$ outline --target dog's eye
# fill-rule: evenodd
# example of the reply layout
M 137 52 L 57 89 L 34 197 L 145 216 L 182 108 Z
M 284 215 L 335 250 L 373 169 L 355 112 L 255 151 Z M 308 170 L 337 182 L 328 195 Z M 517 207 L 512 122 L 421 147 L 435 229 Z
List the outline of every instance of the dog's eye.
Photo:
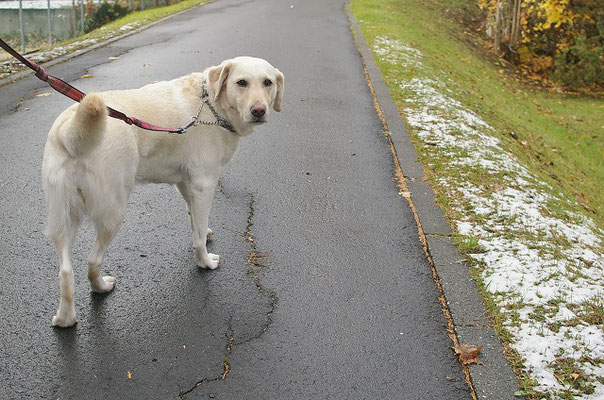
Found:
M 238 81 L 237 80 L 236 84 L 241 87 L 247 87 L 248 85 L 247 81 L 243 79 L 242 79 Z
M 269 79 L 265 79 L 264 81 L 264 85 L 265 87 L 269 87 L 272 86 L 273 82 Z

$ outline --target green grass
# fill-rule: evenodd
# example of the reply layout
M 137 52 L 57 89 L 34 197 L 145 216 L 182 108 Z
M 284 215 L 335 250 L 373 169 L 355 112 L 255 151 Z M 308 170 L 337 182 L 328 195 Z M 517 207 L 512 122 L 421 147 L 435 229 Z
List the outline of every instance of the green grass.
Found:
M 479 243 L 477 238 L 473 236 L 470 236 L 465 239 L 466 240 L 460 241 L 459 245 L 463 248 L 465 253 L 476 253 L 480 251 L 480 248 Z
M 169 6 L 161 7 L 134 12 L 101 27 L 93 31 L 74 39 L 69 39 L 59 44 L 64 45 L 69 44 L 75 41 L 90 39 L 95 39 L 104 38 L 109 32 L 122 33 L 118 30 L 125 25 L 130 24 L 144 25 L 152 22 L 172 14 L 177 13 L 186 9 L 200 5 L 205 3 L 208 0 L 184 0 L 180 2 Z
M 600 228 L 604 226 L 604 170 L 604 99 L 552 92 L 525 85 L 504 67 L 494 63 L 494 59 L 477 50 L 480 39 L 467 33 L 452 14 L 474 13 L 472 0 L 457 0 L 450 2 L 435 0 L 353 0 L 352 8 L 369 43 L 377 36 L 399 39 L 423 53 L 422 63 L 426 69 L 445 71 L 449 79 L 442 82 L 455 93 L 455 98 L 478 114 L 495 129 L 505 148 L 513 153 L 537 176 L 554 187 L 554 191 L 564 193 L 577 201 L 576 211 L 580 209 L 592 218 Z M 405 93 L 396 84 L 403 72 L 409 79 L 417 72 L 410 70 L 402 72 L 390 64 L 377 62 L 398 105 L 402 107 L 405 103 Z
M 572 387 L 572 388 L 588 395 L 594 393 L 594 386 L 584 378 L 584 372 L 573 358 L 563 358 L 561 354 L 555 359 L 557 360 L 551 365 L 555 372 L 556 379 L 563 385 Z M 561 392 L 561 398 L 566 399 L 572 399 L 574 398 L 570 391 Z

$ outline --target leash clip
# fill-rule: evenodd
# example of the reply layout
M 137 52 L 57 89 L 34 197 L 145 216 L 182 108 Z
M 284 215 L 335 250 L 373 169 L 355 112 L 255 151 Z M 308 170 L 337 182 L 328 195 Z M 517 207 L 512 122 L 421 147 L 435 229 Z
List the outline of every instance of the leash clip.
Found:
M 201 122 L 199 119 L 199 117 L 202 111 L 203 107 L 205 103 L 202 100 L 200 106 L 196 115 L 192 117 L 193 126 L 198 126 Z

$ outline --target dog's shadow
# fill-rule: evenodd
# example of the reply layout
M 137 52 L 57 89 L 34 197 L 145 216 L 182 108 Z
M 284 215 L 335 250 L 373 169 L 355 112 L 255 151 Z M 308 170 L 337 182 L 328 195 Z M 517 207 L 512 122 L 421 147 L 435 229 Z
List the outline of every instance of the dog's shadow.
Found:
M 107 293 L 102 293 L 90 292 L 90 308 L 88 322 L 93 328 L 94 326 L 93 331 L 97 329 L 102 329 L 104 328 L 109 311 L 106 304 L 108 298 L 114 293 L 115 289 Z
M 78 334 L 77 325 L 67 328 L 54 327 L 54 334 L 56 339 L 57 353 L 59 357 L 61 365 L 61 370 L 68 371 L 72 371 L 77 370 L 80 360 L 78 341 Z
M 91 309 L 94 311 L 98 311 L 102 305 L 103 305 L 106 300 L 113 292 L 113 290 L 111 291 L 106 293 L 102 293 L 90 292 L 90 299 Z

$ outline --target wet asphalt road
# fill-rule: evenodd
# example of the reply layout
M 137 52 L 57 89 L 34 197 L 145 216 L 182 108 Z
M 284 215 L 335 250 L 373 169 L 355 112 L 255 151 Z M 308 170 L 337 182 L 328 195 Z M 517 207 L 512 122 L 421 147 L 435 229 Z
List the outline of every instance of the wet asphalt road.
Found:
M 84 225 L 74 249 L 78 325 L 72 329 L 54 329 L 49 324 L 58 304 L 58 267 L 53 247 L 43 235 L 45 208 L 39 181 L 45 136 L 55 117 L 71 102 L 58 94 L 42 97 L 31 96 L 52 91 L 31 77 L 0 89 L 0 260 L 0 302 L 3 318 L 0 327 L 0 398 L 97 399 L 205 399 L 460 399 L 470 397 L 459 366 L 454 357 L 429 266 L 419 243 L 415 221 L 406 201 L 397 194 L 390 152 L 381 131 L 344 10 L 344 1 L 219 0 L 50 69 L 84 91 L 139 87 L 152 81 L 174 78 L 240 54 L 264 57 L 284 73 L 286 84 L 283 111 L 240 143 L 240 150 L 224 172 L 209 221 L 215 233 L 208 249 L 222 256 L 219 270 L 199 270 L 193 261 L 191 232 L 183 199 L 168 185 L 139 186 L 132 194 L 123 226 L 106 255 L 103 271 L 118 278 L 116 289 L 108 295 L 90 294 L 84 264 L 92 243 L 92 227 Z M 87 72 L 93 79 L 77 79 Z M 21 97 L 26 100 L 14 111 Z

